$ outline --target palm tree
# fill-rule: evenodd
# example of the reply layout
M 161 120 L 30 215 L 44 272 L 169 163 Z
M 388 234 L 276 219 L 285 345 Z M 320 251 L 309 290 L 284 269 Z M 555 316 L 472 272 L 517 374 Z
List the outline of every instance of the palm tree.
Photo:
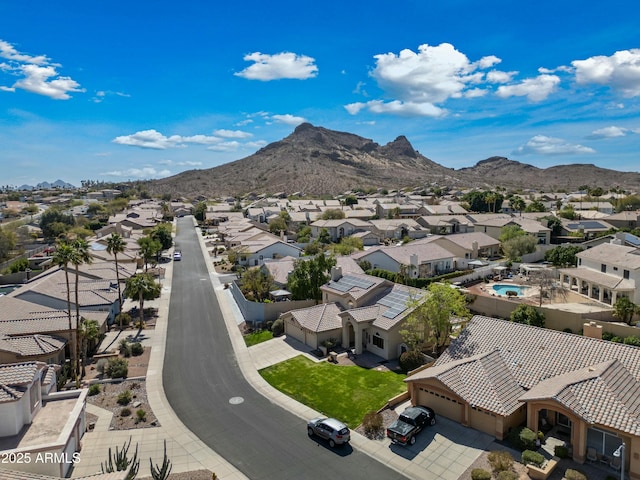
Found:
M 88 347 L 89 341 L 97 340 L 100 336 L 100 332 L 98 323 L 94 320 L 83 320 L 80 325 L 79 332 L 79 336 L 81 340 L 82 364 L 82 376 L 84 377 L 86 373 L 85 368 L 88 351 Z
M 161 285 L 155 281 L 151 275 L 146 273 L 140 273 L 134 275 L 127 280 L 125 285 L 124 296 L 128 298 L 139 300 L 139 329 L 143 328 L 144 324 L 144 300 L 150 300 L 160 297 Z
M 519 212 L 521 217 L 522 211 L 523 209 L 524 211 L 525 206 L 525 202 L 521 197 L 515 196 L 510 200 L 511 207 Z
M 117 233 L 112 233 L 110 237 L 107 238 L 107 252 L 114 255 L 116 270 L 116 274 L 118 293 L 118 316 L 121 312 L 122 308 L 122 298 L 120 280 L 119 273 L 118 254 L 124 252 L 126 244 L 122 236 Z M 122 323 L 120 326 L 122 327 Z
M 488 207 L 489 207 L 490 212 L 495 213 L 495 208 L 497 201 L 498 197 L 496 193 L 492 192 L 488 192 L 485 197 L 485 202 L 486 202 Z
M 72 322 L 69 275 L 68 266 L 72 259 L 74 254 L 74 248 L 65 240 L 59 240 L 56 246 L 56 250 L 52 258 L 52 262 L 63 269 L 65 273 L 66 288 L 67 294 L 67 303 L 68 325 L 72 369 L 74 373 L 74 378 L 77 378 L 76 363 L 75 354 L 76 356 L 76 349 L 74 345 L 74 330 Z M 77 342 L 77 334 L 76 337 L 76 344 Z
M 83 239 L 78 238 L 71 243 L 71 245 L 73 252 L 70 261 L 75 267 L 75 301 L 76 317 L 78 324 L 78 336 L 82 326 L 83 319 L 80 317 L 79 294 L 79 266 L 82 264 L 88 264 L 92 263 L 92 259 L 88 242 Z M 76 341 L 76 372 L 79 372 L 80 368 L 80 342 Z M 76 377 L 76 382 L 78 385 L 78 377 Z
M 148 236 L 140 238 L 137 242 L 140 247 L 140 253 L 144 261 L 145 269 L 146 273 L 149 260 L 155 258 L 162 249 L 162 244 L 158 241 Z

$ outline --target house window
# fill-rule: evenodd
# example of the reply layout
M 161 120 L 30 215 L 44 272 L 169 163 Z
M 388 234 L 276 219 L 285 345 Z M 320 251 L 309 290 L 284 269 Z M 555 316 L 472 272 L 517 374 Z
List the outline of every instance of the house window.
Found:
M 601 271 L 602 273 L 606 273 L 607 268 L 605 264 L 601 264 Z
M 628 269 L 627 271 L 626 268 L 623 272 L 623 277 L 624 279 L 628 279 L 630 278 L 630 274 Z
M 381 349 L 384 349 L 384 339 L 377 333 L 373 335 L 372 341 L 373 345 Z
M 587 447 L 591 447 L 595 448 L 597 452 L 609 456 L 611 456 L 614 451 L 618 448 L 621 442 L 619 437 L 608 432 L 594 428 L 588 428 L 587 433 Z
M 264 257 L 262 256 L 264 255 L 260 255 L 259 257 L 259 261 L 260 259 L 262 261 Z

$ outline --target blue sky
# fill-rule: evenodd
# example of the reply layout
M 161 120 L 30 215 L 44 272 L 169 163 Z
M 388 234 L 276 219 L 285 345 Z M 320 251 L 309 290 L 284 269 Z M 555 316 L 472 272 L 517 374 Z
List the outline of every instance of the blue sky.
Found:
M 31 0 L 27 2 L 4 2 L 0 9 L 0 185 L 20 185 L 60 179 L 79 185 L 83 179 L 117 181 L 166 177 L 190 169 L 204 169 L 246 157 L 264 145 L 284 138 L 301 122 L 360 135 L 384 144 L 404 134 L 419 152 L 446 167 L 461 168 L 491 156 L 503 156 L 540 167 L 571 163 L 590 163 L 623 171 L 640 171 L 640 3 L 631 1 L 542 0 L 535 2 L 446 0 L 352 1 L 299 2 L 290 1 L 226 3 L 185 0 L 82 2 L 74 0 L 60 3 Z

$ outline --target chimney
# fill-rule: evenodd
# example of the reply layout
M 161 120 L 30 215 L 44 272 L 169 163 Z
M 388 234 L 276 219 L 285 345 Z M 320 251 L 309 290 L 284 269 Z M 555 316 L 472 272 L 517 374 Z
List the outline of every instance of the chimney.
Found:
M 473 259 L 477 259 L 478 255 L 478 243 L 477 241 L 473 241 L 472 244 L 472 251 L 471 258 Z
M 331 280 L 335 282 L 339 281 L 342 276 L 342 271 L 341 267 L 334 266 L 331 270 Z
M 625 243 L 625 232 L 616 232 L 615 235 L 614 239 L 612 239 L 611 243 L 613 244 L 620 245 L 624 245 Z
M 415 267 L 418 267 L 418 255 L 414 253 L 410 255 L 410 264 Z
M 586 337 L 594 338 L 602 340 L 602 326 L 597 324 L 595 321 L 591 321 L 583 324 L 583 335 Z

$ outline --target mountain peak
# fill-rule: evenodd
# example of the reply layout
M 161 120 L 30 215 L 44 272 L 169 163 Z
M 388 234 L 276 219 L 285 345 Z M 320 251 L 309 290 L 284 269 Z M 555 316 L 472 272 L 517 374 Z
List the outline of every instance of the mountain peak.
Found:
M 397 137 L 394 141 L 390 142 L 380 149 L 385 155 L 392 156 L 403 156 L 413 158 L 417 158 L 417 153 L 411 144 L 405 136 L 403 135 Z

